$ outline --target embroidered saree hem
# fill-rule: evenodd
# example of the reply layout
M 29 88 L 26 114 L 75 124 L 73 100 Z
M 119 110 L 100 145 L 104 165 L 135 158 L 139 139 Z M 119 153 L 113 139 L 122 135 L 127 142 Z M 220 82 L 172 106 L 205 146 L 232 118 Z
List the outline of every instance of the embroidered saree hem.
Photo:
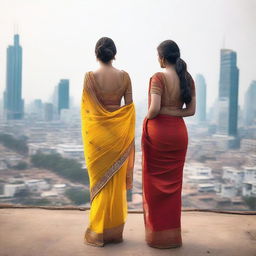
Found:
M 169 248 L 174 248 L 182 246 L 181 228 L 177 228 L 159 231 L 154 231 L 148 228 L 146 228 L 146 241 L 149 246 L 162 249 Z
M 103 233 L 97 233 L 92 230 L 89 228 L 85 231 L 84 238 L 84 242 L 90 245 L 101 247 L 105 245 L 105 243 L 115 243 L 122 242 L 123 240 L 123 234 L 124 224 L 122 224 L 116 227 L 105 229 Z

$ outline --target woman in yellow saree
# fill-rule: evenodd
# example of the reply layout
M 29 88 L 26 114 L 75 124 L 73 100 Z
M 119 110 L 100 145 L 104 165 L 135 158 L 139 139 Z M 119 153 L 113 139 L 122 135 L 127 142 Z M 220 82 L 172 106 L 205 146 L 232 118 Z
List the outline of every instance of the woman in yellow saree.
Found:
M 122 238 L 123 230 L 127 215 L 127 209 L 126 190 L 132 188 L 132 179 L 134 160 L 135 111 L 134 104 L 131 97 L 131 85 L 128 73 L 116 69 L 111 65 L 116 52 L 114 42 L 109 38 L 102 38 L 97 42 L 95 52 L 101 66 L 97 72 L 87 72 L 85 76 L 81 105 L 81 115 L 82 135 L 84 146 L 84 153 L 90 181 L 91 205 L 89 226 L 85 232 L 84 239 L 85 243 L 96 246 L 104 246 L 105 243 L 112 242 L 122 242 Z M 124 95 L 126 105 L 120 107 L 121 99 Z M 126 99 L 130 98 L 130 102 Z

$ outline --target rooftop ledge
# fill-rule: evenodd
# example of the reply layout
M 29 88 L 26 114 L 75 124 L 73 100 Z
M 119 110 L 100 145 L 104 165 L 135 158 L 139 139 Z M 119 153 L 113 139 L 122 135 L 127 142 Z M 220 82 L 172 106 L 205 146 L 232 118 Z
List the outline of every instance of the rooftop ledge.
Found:
M 109 255 L 113 256 L 118 255 L 126 256 L 157 255 L 194 256 L 208 255 L 221 256 L 256 256 L 256 212 L 206 210 L 194 209 L 184 209 L 182 212 L 182 229 L 183 247 L 172 249 L 155 249 L 147 246 L 144 240 L 144 228 L 143 215 L 141 211 L 129 211 L 127 222 L 125 226 L 124 237 L 124 242 L 119 244 L 109 244 L 102 248 L 91 247 L 83 243 L 83 235 L 88 222 L 88 209 L 84 207 L 69 206 L 61 207 L 27 206 L 4 204 L 0 204 L 0 230 L 1 256 L 61 256 L 94 256 Z

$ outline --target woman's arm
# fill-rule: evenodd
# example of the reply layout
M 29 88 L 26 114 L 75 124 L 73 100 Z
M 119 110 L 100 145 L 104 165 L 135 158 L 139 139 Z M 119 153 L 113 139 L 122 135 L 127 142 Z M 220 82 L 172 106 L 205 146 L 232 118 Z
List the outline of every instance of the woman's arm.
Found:
M 159 113 L 161 109 L 161 96 L 163 92 L 164 83 L 162 77 L 162 73 L 158 72 L 157 71 L 150 79 L 149 86 L 149 90 L 150 104 L 146 118 L 151 119 L 155 118 Z
M 132 91 L 132 86 L 130 77 L 128 73 L 126 71 L 125 73 L 125 80 L 126 88 L 124 96 L 125 105 L 127 105 L 133 102 Z
M 162 107 L 161 112 L 162 114 L 166 114 L 174 116 L 179 116 L 183 117 L 192 116 L 195 114 L 196 106 L 196 97 L 194 96 L 192 96 L 192 99 L 190 103 L 185 106 L 187 107 L 180 109 L 173 109 L 166 107 Z
M 159 113 L 161 108 L 161 96 L 157 94 L 153 93 L 149 96 L 151 96 L 151 101 L 146 118 L 151 119 L 155 118 Z

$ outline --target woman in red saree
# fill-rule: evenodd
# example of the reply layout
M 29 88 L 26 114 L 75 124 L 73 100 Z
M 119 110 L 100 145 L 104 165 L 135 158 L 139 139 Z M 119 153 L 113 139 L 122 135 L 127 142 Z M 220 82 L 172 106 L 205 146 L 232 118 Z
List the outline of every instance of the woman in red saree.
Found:
M 194 82 L 191 76 L 187 71 L 186 64 L 180 57 L 180 51 L 178 46 L 174 41 L 166 40 L 159 45 L 157 49 L 161 67 L 165 68 L 165 72 L 156 72 L 150 79 L 148 95 L 148 113 L 143 123 L 142 146 L 143 159 L 142 163 L 143 179 L 143 200 L 144 218 L 146 233 L 146 240 L 149 246 L 160 248 L 171 248 L 182 246 L 181 228 L 181 196 L 183 172 L 183 168 L 187 151 L 188 139 L 187 129 L 183 117 L 194 115 L 195 111 L 195 89 Z M 185 108 L 182 107 L 185 103 Z

